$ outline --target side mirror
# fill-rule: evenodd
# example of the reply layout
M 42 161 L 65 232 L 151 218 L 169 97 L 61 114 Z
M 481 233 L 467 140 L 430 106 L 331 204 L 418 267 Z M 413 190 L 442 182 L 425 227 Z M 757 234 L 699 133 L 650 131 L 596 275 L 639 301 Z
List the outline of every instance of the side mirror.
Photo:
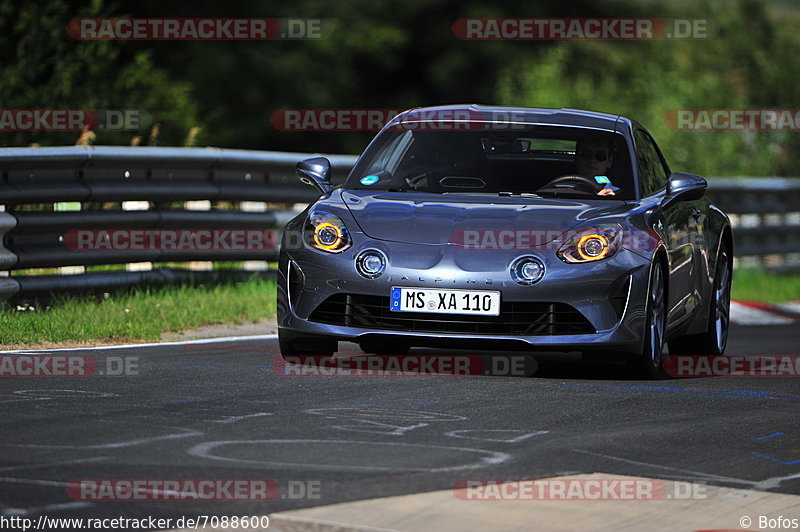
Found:
M 296 172 L 300 181 L 317 189 L 320 193 L 325 194 L 334 188 L 330 181 L 331 165 L 329 160 L 324 157 L 315 157 L 298 162 L 296 166 Z
M 678 172 L 670 174 L 667 189 L 667 195 L 671 200 L 684 201 L 690 201 L 697 200 L 703 197 L 707 188 L 707 181 L 703 178 L 699 176 L 691 174 Z

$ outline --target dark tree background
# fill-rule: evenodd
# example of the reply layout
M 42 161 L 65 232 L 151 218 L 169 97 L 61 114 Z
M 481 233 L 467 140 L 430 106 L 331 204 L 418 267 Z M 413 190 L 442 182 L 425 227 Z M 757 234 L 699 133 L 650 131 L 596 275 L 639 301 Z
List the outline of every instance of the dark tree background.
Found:
M 359 153 L 374 134 L 367 132 L 287 132 L 275 130 L 268 119 L 275 110 L 287 108 L 403 108 L 449 103 L 473 103 L 585 108 L 630 115 L 651 128 L 674 167 L 708 175 L 799 175 L 800 171 L 798 132 L 684 132 L 671 130 L 664 121 L 668 110 L 702 108 L 800 108 L 800 31 L 800 5 L 786 0 L 604 1 L 407 0 L 403 2 L 297 0 L 267 3 L 260 0 L 75 2 L 60 0 L 39 3 L 0 0 L 0 109 L 41 108 L 142 109 L 152 125 L 136 132 L 96 132 L 95 144 L 208 145 L 241 148 L 338 153 Z M 694 40 L 624 41 L 463 41 L 455 37 L 451 24 L 461 17 L 649 17 L 710 19 L 718 29 L 713 38 Z M 81 17 L 256 17 L 325 19 L 330 30 L 323 39 L 263 41 L 75 41 L 66 34 L 67 21 Z M 1 132 L 0 145 L 11 146 L 75 144 L 74 133 Z

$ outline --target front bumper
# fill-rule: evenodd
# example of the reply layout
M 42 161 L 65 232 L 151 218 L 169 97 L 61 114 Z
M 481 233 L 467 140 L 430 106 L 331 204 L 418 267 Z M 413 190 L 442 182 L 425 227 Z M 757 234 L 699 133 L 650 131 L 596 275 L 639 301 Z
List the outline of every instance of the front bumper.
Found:
M 644 331 L 645 307 L 650 261 L 638 254 L 622 249 L 609 259 L 589 264 L 566 264 L 557 257 L 554 251 L 467 251 L 448 245 L 435 246 L 367 240 L 343 253 L 334 255 L 303 247 L 281 250 L 278 277 L 278 326 L 282 338 L 323 337 L 352 342 L 384 340 L 399 341 L 417 346 L 447 346 L 480 349 L 517 349 L 546 351 L 611 350 L 641 354 Z M 500 291 L 502 302 L 541 302 L 565 304 L 577 310 L 591 325 L 593 332 L 580 334 L 485 334 L 478 327 L 478 332 L 443 332 L 394 328 L 390 329 L 323 323 L 314 320 L 311 315 L 327 299 L 338 294 L 388 296 L 392 286 Z M 531 286 L 522 286 L 512 280 L 508 266 L 522 255 L 535 255 L 544 262 L 547 270 L 542 280 Z M 364 279 L 355 272 L 354 257 L 365 249 L 379 249 L 387 255 L 389 263 L 383 275 L 376 279 Z

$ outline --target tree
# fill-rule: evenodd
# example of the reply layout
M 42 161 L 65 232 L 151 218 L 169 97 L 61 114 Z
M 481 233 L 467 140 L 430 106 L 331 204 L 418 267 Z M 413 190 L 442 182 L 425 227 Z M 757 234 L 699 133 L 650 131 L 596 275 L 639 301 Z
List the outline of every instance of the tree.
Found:
M 3 1 L 0 5 L 0 98 L 3 109 L 37 109 L 128 110 L 141 111 L 141 131 L 115 132 L 107 131 L 97 132 L 96 144 L 129 144 L 134 135 L 148 135 L 152 124 L 160 124 L 159 140 L 164 144 L 181 145 L 192 127 L 201 125 L 188 81 L 175 81 L 162 69 L 156 66 L 149 50 L 128 51 L 125 41 L 82 41 L 70 39 L 66 29 L 68 21 L 74 18 L 120 16 L 113 8 L 104 6 L 103 0 L 95 0 L 74 10 L 66 0 L 53 0 L 43 3 Z M 50 145 L 74 144 L 80 133 L 27 132 L 0 132 L 0 145 L 23 146 L 35 143 Z

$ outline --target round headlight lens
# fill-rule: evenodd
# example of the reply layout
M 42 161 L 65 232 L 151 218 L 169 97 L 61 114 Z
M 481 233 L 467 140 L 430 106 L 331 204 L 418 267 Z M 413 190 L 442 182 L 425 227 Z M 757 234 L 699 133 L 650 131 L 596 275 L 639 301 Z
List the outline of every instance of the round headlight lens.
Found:
M 557 256 L 565 262 L 574 264 L 591 262 L 603 260 L 612 256 L 622 247 L 623 237 L 623 228 L 618 224 L 604 224 L 599 226 L 571 232 L 557 252 Z
M 315 210 L 310 212 L 306 221 L 303 232 L 304 238 L 309 246 L 316 249 L 330 253 L 340 253 L 349 248 L 352 244 L 352 240 L 348 231 L 344 223 L 338 216 L 322 211 Z
M 514 262 L 511 267 L 511 275 L 515 282 L 524 285 L 531 285 L 541 280 L 545 272 L 545 267 L 541 260 L 535 257 L 521 257 Z
M 326 247 L 335 247 L 340 243 L 343 236 L 341 230 L 331 223 L 324 223 L 317 226 L 314 234 L 316 242 L 321 246 Z
M 579 241 L 577 247 L 579 256 L 584 259 L 587 260 L 602 258 L 608 251 L 609 247 L 609 241 L 603 236 L 598 234 L 584 235 Z
M 383 267 L 383 261 L 379 256 L 375 255 L 370 255 L 365 257 L 363 261 L 363 267 L 365 272 L 371 274 L 375 274 L 380 272 Z
M 356 269 L 361 276 L 370 279 L 379 277 L 386 269 L 387 260 L 385 256 L 382 252 L 375 250 L 366 250 L 358 255 L 355 262 Z

